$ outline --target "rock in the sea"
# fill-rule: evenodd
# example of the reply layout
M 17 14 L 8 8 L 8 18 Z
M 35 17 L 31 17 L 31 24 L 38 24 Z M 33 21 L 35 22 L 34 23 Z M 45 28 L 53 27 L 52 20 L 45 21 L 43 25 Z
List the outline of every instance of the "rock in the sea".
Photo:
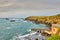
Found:
M 10 22 L 15 22 L 15 20 L 10 20 Z
M 4 18 L 7 20 L 9 20 L 9 18 Z

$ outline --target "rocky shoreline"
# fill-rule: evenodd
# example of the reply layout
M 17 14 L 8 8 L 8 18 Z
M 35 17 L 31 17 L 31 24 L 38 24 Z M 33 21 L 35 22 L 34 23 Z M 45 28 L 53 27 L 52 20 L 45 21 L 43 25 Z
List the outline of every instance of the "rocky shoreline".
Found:
M 46 24 L 48 28 L 49 26 L 49 29 L 52 25 L 53 24 L 60 24 L 60 14 L 56 15 L 50 16 L 30 16 L 24 19 L 30 21 L 31 21 L 37 24 Z

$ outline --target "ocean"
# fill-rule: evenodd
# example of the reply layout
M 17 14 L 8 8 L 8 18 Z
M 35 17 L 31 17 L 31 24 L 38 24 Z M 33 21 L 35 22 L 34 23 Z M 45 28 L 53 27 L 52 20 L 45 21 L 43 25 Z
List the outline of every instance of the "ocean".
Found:
M 42 28 L 42 29 L 46 28 L 46 25 L 42 24 L 36 24 L 32 22 L 21 19 L 0 19 L 0 40 L 13 40 L 14 37 L 18 35 L 24 35 L 29 33 L 30 31 L 29 30 L 33 28 Z

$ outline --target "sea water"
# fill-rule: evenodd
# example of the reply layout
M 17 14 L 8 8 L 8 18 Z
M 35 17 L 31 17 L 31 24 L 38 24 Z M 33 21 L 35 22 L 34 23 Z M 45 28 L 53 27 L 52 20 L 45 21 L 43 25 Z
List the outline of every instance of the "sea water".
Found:
M 46 28 L 45 25 L 41 24 L 36 24 L 32 22 L 28 21 L 24 21 L 23 19 L 13 19 L 16 21 L 11 21 L 12 19 L 7 20 L 5 19 L 0 19 L 0 40 L 13 40 L 14 36 L 20 35 L 24 35 L 29 33 L 30 32 L 29 29 L 36 28 Z

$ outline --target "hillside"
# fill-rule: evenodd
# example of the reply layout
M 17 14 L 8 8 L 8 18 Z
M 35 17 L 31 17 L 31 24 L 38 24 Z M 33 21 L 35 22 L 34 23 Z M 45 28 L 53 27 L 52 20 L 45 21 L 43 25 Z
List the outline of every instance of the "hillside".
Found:
M 56 15 L 50 16 L 30 16 L 26 18 L 25 19 L 25 20 L 34 21 L 35 23 L 39 23 L 50 24 L 60 24 L 60 14 Z

